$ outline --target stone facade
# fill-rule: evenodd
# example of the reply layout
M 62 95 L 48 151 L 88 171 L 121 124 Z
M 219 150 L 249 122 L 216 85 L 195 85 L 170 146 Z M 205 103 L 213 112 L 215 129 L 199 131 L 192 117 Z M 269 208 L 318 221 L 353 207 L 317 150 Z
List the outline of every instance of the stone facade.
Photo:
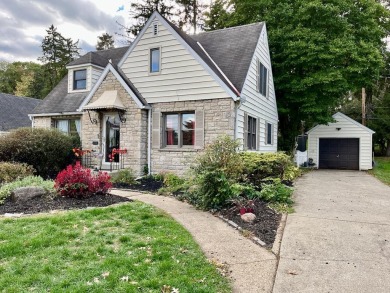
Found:
M 226 135 L 234 137 L 235 121 L 235 106 L 234 101 L 230 98 L 222 99 L 175 102 L 157 103 L 152 105 L 153 110 L 152 115 L 176 112 L 203 111 L 204 117 L 204 145 L 212 143 L 219 135 Z M 202 151 L 202 149 L 181 149 L 173 150 L 162 147 L 158 149 L 152 148 L 151 157 L 151 169 L 152 173 L 167 172 L 172 172 L 182 176 L 188 170 L 195 157 L 198 152 Z M 163 124 L 160 130 L 160 137 L 162 136 Z
M 34 117 L 34 124 L 33 122 L 34 128 L 51 128 L 52 126 L 52 118 L 50 117 Z
M 119 96 L 126 109 L 125 116 L 126 122 L 120 124 L 120 148 L 129 151 L 124 156 L 124 168 L 130 167 L 135 171 L 136 175 L 142 175 L 144 167 L 147 163 L 147 110 L 140 109 L 131 97 L 111 72 L 109 72 L 93 96 L 89 103 L 96 101 L 102 95 L 104 91 L 111 90 L 117 90 Z M 82 117 L 82 143 L 83 149 L 88 149 L 93 150 L 94 154 L 103 154 L 103 147 L 102 136 L 103 118 L 105 114 L 116 114 L 115 110 L 100 110 L 98 111 L 90 111 L 91 118 L 97 120 L 97 124 L 92 124 L 86 111 Z M 96 167 L 100 165 L 100 158 L 97 156 L 93 158 L 93 163 Z M 92 143 L 97 141 L 97 145 Z

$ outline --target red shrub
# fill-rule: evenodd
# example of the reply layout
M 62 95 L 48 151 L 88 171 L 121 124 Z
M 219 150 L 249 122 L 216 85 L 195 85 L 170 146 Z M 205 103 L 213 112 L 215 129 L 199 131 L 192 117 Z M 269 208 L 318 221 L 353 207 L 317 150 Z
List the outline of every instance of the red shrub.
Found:
M 112 185 L 110 181 L 110 176 L 105 172 L 100 172 L 96 175 L 92 174 L 90 169 L 84 168 L 80 165 L 80 162 L 76 162 L 75 166 L 70 165 L 65 169 L 60 172 L 57 176 L 55 180 L 55 188 L 61 196 L 81 198 L 90 196 L 96 193 L 100 194 L 104 194 L 108 192 Z

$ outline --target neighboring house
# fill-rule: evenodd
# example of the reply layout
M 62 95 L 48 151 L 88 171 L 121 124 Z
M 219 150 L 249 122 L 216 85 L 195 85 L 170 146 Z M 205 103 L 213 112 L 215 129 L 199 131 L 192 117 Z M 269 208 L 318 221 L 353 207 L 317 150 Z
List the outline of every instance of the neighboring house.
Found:
M 131 46 L 127 47 L 89 53 L 67 65 L 68 75 L 59 84 L 31 114 L 35 127 L 56 127 L 66 132 L 77 131 L 81 137 L 83 149 L 90 149 L 102 156 L 102 168 L 109 168 L 109 156 L 114 148 L 127 149 L 128 153 L 124 155 L 124 167 L 131 167 L 140 175 L 146 166 L 153 173 L 168 171 L 182 174 L 188 167 L 195 155 L 220 135 L 226 134 L 241 141 L 243 149 L 264 152 L 276 152 L 277 146 L 278 118 L 265 22 L 214 31 L 191 36 L 187 35 L 155 11 Z
M 308 134 L 308 155 L 315 165 L 316 168 L 325 169 L 339 169 L 362 170 L 372 169 L 372 136 L 375 132 L 343 114 L 340 111 L 332 116 L 335 122 L 327 125 L 318 125 L 307 132 Z
M 28 115 L 33 111 L 33 110 L 42 100 L 25 97 L 21 97 L 3 93 L 0 93 L 0 135 L 7 133 L 11 130 L 16 129 L 22 127 L 31 127 L 32 123 Z

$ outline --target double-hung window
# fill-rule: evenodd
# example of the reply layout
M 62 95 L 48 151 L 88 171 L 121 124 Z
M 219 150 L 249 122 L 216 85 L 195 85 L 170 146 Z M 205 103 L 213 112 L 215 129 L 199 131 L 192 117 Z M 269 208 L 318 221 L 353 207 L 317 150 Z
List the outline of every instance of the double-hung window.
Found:
M 82 69 L 84 70 L 76 70 L 74 71 L 73 80 L 73 89 L 76 90 L 86 89 L 86 69 Z
M 258 60 L 257 69 L 257 82 L 256 80 L 257 85 L 257 89 L 261 95 L 267 97 L 268 83 L 268 71 L 266 67 L 259 61 Z
M 150 73 L 156 73 L 160 72 L 160 52 L 160 48 L 153 48 L 151 49 L 150 50 Z
M 195 142 L 195 113 L 172 113 L 164 115 L 164 145 L 167 147 L 179 147 L 194 146 Z
M 80 134 L 80 119 L 62 119 L 60 120 L 55 120 L 55 127 L 62 132 L 69 135 L 75 136 L 79 136 Z
M 249 116 L 248 115 L 247 130 L 247 149 L 250 150 L 256 150 L 257 134 L 257 119 L 253 117 Z
M 266 123 L 266 144 L 271 145 L 273 144 L 273 125 L 270 123 Z

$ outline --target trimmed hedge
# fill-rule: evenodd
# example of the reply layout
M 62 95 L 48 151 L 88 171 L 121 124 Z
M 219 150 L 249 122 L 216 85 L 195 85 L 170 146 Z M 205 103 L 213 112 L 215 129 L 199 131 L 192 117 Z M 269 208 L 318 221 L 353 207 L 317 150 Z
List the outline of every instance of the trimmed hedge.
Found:
M 0 162 L 0 184 L 8 183 L 16 180 L 24 178 L 28 176 L 32 176 L 35 172 L 35 170 L 33 167 L 23 163 Z
M 55 178 L 58 172 L 74 161 L 74 156 L 72 151 L 73 145 L 73 140 L 71 136 L 66 135 L 55 129 L 27 128 L 20 128 L 7 135 L 0 137 L 0 161 L 25 163 L 32 166 L 37 171 L 37 175 L 41 176 L 44 178 Z
M 273 153 L 244 152 L 243 152 L 240 155 L 243 161 L 244 165 L 244 173 L 248 181 L 256 186 L 260 186 L 263 181 L 269 178 L 278 178 L 282 180 L 290 181 L 296 178 L 300 173 L 299 169 L 295 167 L 290 157 L 283 152 Z

